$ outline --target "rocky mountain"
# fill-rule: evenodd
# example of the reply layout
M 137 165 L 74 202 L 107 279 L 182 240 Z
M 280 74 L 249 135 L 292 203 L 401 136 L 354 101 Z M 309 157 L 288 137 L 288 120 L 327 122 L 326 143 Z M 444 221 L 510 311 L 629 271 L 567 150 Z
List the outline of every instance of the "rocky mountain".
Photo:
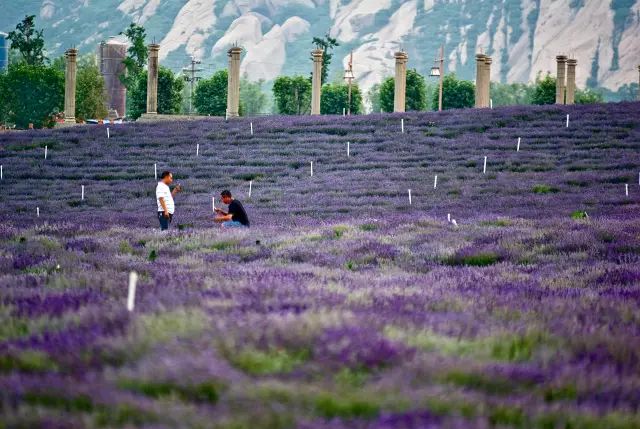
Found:
M 393 52 L 403 48 L 409 55 L 409 66 L 427 74 L 440 47 L 444 43 L 447 70 L 469 79 L 474 79 L 475 69 L 474 54 L 481 51 L 493 57 L 492 80 L 505 82 L 532 81 L 538 72 L 555 71 L 555 55 L 565 53 L 578 59 L 577 82 L 579 86 L 602 86 L 614 90 L 626 83 L 637 82 L 640 59 L 640 0 L 259 0 L 1 0 L 0 31 L 10 31 L 25 14 L 37 14 L 37 24 L 44 28 L 50 56 L 60 55 L 66 47 L 76 45 L 83 52 L 94 51 L 100 41 L 118 34 L 132 21 L 145 25 L 150 37 L 161 44 L 161 63 L 177 71 L 188 63 L 192 55 L 202 60 L 205 75 L 226 65 L 226 51 L 234 42 L 245 47 L 241 70 L 251 78 L 270 80 L 281 74 L 308 74 L 311 69 L 310 54 L 312 37 L 329 33 L 340 41 L 330 71 L 332 80 L 341 77 L 349 55 L 353 51 L 355 76 L 365 89 L 393 73 Z

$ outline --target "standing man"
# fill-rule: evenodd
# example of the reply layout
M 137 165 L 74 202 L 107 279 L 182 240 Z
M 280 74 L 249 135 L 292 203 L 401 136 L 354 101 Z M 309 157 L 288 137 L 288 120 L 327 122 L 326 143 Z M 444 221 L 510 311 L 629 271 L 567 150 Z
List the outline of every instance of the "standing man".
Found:
M 241 202 L 233 198 L 230 191 L 226 190 L 221 192 L 221 199 L 224 204 L 228 206 L 228 212 L 225 212 L 220 209 L 214 209 L 219 215 L 215 217 L 214 221 L 221 223 L 223 227 L 249 227 L 249 220 L 247 214 L 242 205 Z
M 161 179 L 158 183 L 156 189 L 156 195 L 158 211 L 158 219 L 160 223 L 161 230 L 167 230 L 171 222 L 175 210 L 175 206 L 173 196 L 182 190 L 179 184 L 171 191 L 169 186 L 173 181 L 172 173 L 169 171 L 164 171 L 161 175 Z

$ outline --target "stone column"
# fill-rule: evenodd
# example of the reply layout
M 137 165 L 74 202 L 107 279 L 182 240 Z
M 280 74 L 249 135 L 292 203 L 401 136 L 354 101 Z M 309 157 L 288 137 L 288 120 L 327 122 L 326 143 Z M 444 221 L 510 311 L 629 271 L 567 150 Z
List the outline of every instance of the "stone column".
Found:
M 147 89 L 147 114 L 157 114 L 158 99 L 157 95 L 158 83 L 158 56 L 160 45 L 155 43 L 148 46 L 148 66 Z
M 239 117 L 240 91 L 240 58 L 242 51 L 242 47 L 233 47 L 228 50 L 228 77 L 227 100 L 227 117 Z
M 322 69 L 323 55 L 324 51 L 321 49 L 316 49 L 311 52 L 313 62 L 312 85 L 311 115 L 320 115 L 321 87 L 321 79 Z
M 76 123 L 75 117 L 76 99 L 76 82 L 77 60 L 77 56 L 78 50 L 74 48 L 70 48 L 65 53 L 66 61 L 65 84 L 64 120 L 65 123 Z
M 566 104 L 571 105 L 575 103 L 576 81 L 576 70 L 577 60 L 573 59 L 567 59 L 567 75 L 566 98 Z
M 556 56 L 557 63 L 556 86 L 556 104 L 565 104 L 565 85 L 567 56 L 563 55 Z
M 478 108 L 484 107 L 483 97 L 484 95 L 483 89 L 484 87 L 484 74 L 485 60 L 486 56 L 483 54 L 476 54 L 476 71 L 475 94 L 475 107 Z
M 482 97 L 484 104 L 482 107 L 490 107 L 490 79 L 491 81 L 490 75 L 492 60 L 492 58 L 488 56 L 485 56 L 484 66 L 483 87 L 483 95 Z
M 637 97 L 640 102 L 640 65 L 638 66 L 639 78 L 639 84 L 638 93 L 638 97 Z
M 401 51 L 395 53 L 394 57 L 395 59 L 395 70 L 394 93 L 394 112 L 405 112 L 406 102 L 406 73 L 407 69 L 408 55 L 406 52 Z

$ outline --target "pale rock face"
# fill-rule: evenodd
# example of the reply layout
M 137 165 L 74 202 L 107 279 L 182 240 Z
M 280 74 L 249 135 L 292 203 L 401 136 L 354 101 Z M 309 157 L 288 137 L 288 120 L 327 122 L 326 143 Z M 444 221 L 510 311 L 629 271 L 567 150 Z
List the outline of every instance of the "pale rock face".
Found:
M 389 18 L 389 23 L 376 33 L 367 35 L 364 42 L 354 51 L 354 74 L 361 89 L 365 91 L 375 84 L 381 82 L 385 77 L 390 76 L 394 73 L 394 53 L 402 48 L 402 39 L 412 32 L 417 12 L 417 0 L 412 0 L 403 3 L 401 7 Z M 343 65 L 346 70 L 349 59 L 348 54 L 343 60 Z M 345 33 L 344 37 L 349 37 L 349 33 Z
M 214 13 L 215 0 L 188 0 L 179 12 L 175 20 L 172 28 L 161 42 L 161 49 L 159 55 L 160 62 L 171 52 L 184 45 L 187 52 L 196 57 L 202 58 L 204 53 L 203 44 L 208 37 L 211 29 L 214 28 L 217 19 Z

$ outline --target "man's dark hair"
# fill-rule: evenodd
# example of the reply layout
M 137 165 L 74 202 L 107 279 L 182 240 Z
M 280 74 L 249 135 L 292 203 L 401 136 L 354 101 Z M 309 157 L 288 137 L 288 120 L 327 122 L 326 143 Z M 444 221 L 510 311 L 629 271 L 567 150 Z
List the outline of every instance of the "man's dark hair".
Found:
M 232 197 L 232 195 L 230 191 L 228 190 L 224 190 L 221 192 L 221 196 L 224 197 Z
M 161 174 L 160 178 L 163 179 L 166 177 L 167 177 L 172 173 L 169 171 L 163 171 Z

